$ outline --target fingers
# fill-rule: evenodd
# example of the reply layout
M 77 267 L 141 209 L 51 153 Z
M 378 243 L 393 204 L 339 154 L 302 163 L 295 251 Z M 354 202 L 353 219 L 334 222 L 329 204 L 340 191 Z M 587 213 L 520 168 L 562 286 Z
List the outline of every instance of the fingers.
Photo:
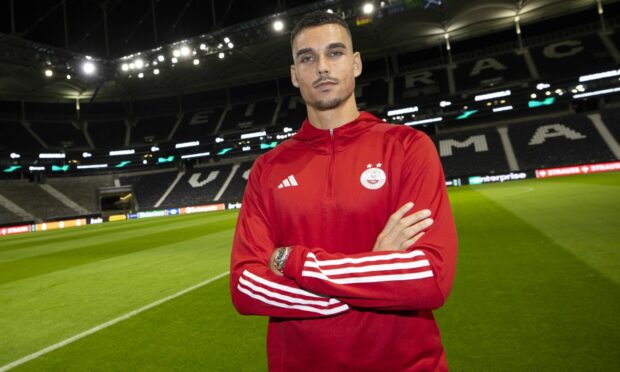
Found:
M 415 235 L 415 233 L 409 234 L 407 230 L 423 221 L 428 220 L 428 216 L 432 213 L 428 209 L 419 211 L 399 220 L 399 221 L 395 223 L 392 229 L 388 232 L 384 236 L 391 240 L 399 239 L 401 241 L 409 239 Z
M 408 202 L 402 206 L 395 212 L 389 217 L 388 221 L 381 234 L 385 235 L 389 233 L 393 229 L 396 224 L 400 222 L 404 215 L 413 208 L 414 204 L 413 202 Z
M 425 233 L 423 232 L 406 241 L 402 244 L 400 248 L 401 250 L 405 250 L 409 247 L 416 243 Z

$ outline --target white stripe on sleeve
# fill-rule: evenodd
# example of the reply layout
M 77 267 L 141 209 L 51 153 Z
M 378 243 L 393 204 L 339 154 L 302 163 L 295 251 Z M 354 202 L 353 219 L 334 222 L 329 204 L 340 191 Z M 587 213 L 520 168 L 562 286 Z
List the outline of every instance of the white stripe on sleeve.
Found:
M 276 301 L 270 300 L 260 295 L 255 293 L 250 290 L 238 285 L 237 288 L 240 291 L 253 298 L 257 300 L 273 306 L 290 309 L 294 309 L 311 312 L 318 313 L 324 315 L 331 315 L 343 312 L 349 309 L 348 305 L 344 304 L 338 307 L 329 309 L 319 309 L 311 306 L 301 305 L 291 305 L 283 303 Z

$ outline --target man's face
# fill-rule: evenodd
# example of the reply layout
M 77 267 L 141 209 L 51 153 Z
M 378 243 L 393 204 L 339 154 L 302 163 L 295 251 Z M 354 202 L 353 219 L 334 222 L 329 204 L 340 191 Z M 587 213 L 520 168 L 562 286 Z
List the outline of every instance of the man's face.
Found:
M 321 26 L 306 28 L 295 37 L 292 48 L 294 63 L 291 67 L 291 77 L 293 85 L 299 88 L 302 96 L 306 104 L 320 110 L 330 110 L 338 107 L 354 94 L 355 78 L 360 75 L 362 67 L 359 52 L 353 53 L 351 40 L 345 28 L 337 24 L 327 24 Z

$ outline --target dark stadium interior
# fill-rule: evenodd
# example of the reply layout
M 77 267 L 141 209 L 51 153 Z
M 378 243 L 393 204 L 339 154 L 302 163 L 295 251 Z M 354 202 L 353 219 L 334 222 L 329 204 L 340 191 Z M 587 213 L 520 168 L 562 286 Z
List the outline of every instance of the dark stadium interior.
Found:
M 289 32 L 292 23 L 307 11 L 332 9 L 347 20 L 364 63 L 364 72 L 356 83 L 357 106 L 393 123 L 410 125 L 430 135 L 437 146 L 447 178 L 533 171 L 540 168 L 617 161 L 620 124 L 619 74 L 579 81 L 580 76 L 615 70 L 620 64 L 620 1 L 602 1 L 600 14 L 595 1 L 578 0 L 402 1 L 378 2 L 375 15 L 361 15 L 360 1 L 173 1 L 169 0 L 47 1 L 8 1 L 0 4 L 0 169 L 0 225 L 57 219 L 100 213 L 99 189 L 130 186 L 136 194 L 138 211 L 240 202 L 253 159 L 294 134 L 306 116 L 305 106 L 289 79 Z M 284 32 L 272 31 L 271 22 L 279 16 L 286 21 Z M 97 67 L 91 75 L 80 72 L 81 64 L 90 61 Z M 478 99 L 481 95 L 508 90 L 508 95 Z M 415 106 L 414 113 L 395 114 L 391 111 Z M 133 151 L 125 156 L 113 156 L 110 151 Z M 180 53 L 181 46 L 191 46 L 184 58 Z M 129 67 L 139 60 L 145 67 Z M 41 154 L 63 155 L 49 159 Z M 585 92 L 593 96 L 578 97 Z

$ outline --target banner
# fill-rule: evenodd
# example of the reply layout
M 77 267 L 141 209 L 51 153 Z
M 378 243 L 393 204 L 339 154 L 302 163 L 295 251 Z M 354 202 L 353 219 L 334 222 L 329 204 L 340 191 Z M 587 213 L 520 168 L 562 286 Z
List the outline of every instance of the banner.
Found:
M 551 168 L 540 169 L 536 170 L 536 178 L 545 178 L 561 176 L 583 174 L 606 172 L 616 171 L 620 171 L 620 161 L 616 161 L 616 162 L 589 164 Z

